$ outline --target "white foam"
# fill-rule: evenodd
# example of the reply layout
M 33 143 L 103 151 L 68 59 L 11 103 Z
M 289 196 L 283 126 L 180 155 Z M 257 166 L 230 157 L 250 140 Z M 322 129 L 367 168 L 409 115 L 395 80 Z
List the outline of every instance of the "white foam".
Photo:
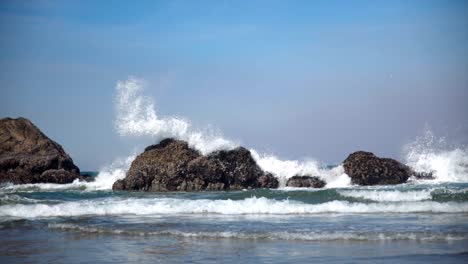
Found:
M 468 182 L 468 148 L 449 147 L 444 138 L 437 138 L 430 129 L 426 128 L 426 130 L 422 136 L 417 138 L 414 142 L 405 146 L 406 158 L 406 163 L 416 171 L 421 172 L 433 172 L 435 179 L 431 181 L 436 183 L 443 182 Z
M 280 201 L 270 199 L 253 197 L 242 200 L 194 200 L 167 198 L 149 199 L 137 199 L 133 198 L 119 199 L 113 197 L 104 199 L 81 201 L 66 202 L 58 204 L 34 204 L 24 205 L 20 204 L 0 206 L 0 216 L 5 216 L 23 218 L 31 218 L 94 215 L 123 215 L 128 214 L 141 215 L 195 214 L 256 215 L 268 214 L 281 215 L 332 213 L 408 213 L 427 212 L 450 213 L 468 213 L 468 203 L 458 203 L 452 202 L 442 203 L 430 201 L 384 203 L 353 203 L 345 201 L 332 201 L 320 204 L 306 204 L 298 201 L 284 200 Z
M 431 194 L 431 190 L 412 191 L 399 191 L 395 190 L 391 191 L 373 190 L 338 190 L 339 194 L 344 196 L 369 200 L 380 202 L 393 202 L 416 201 L 431 200 L 432 198 Z
M 85 233 L 106 234 L 142 236 L 157 236 L 166 235 L 190 238 L 215 238 L 238 239 L 257 239 L 280 240 L 320 241 L 354 240 L 363 241 L 402 240 L 419 240 L 423 241 L 446 240 L 464 240 L 468 239 L 468 234 L 464 233 L 454 233 L 452 234 L 432 232 L 341 232 L 309 232 L 305 231 L 300 233 L 290 232 L 270 232 L 266 233 L 223 231 L 211 231 L 191 232 L 176 230 L 145 231 L 122 229 L 113 229 L 91 226 L 84 226 L 73 224 L 56 224 L 52 223 L 47 226 L 52 229 L 67 231 L 77 231 Z
M 0 190 L 1 193 L 12 193 L 20 191 L 21 192 L 35 192 L 39 190 L 62 190 L 71 189 L 84 188 L 85 183 L 84 182 L 80 182 L 76 179 L 73 183 L 67 184 L 58 184 L 46 183 L 30 184 L 8 185 L 1 187 Z
M 296 175 L 301 175 L 318 176 L 327 183 L 326 187 L 333 188 L 351 186 L 351 179 L 344 173 L 344 169 L 341 165 L 330 169 L 326 168 L 321 164 L 314 160 L 306 160 L 302 161 L 292 160 L 282 160 L 273 155 L 263 154 L 259 154 L 255 149 L 251 149 L 252 156 L 263 170 L 273 173 L 278 179 L 280 183 L 280 187 L 286 186 L 286 183 L 289 178 Z
M 223 138 L 221 134 L 209 129 L 201 130 L 196 129 L 185 119 L 172 117 L 164 118 L 158 116 L 156 112 L 154 103 L 148 98 L 142 95 L 145 84 L 143 80 L 131 77 L 127 80 L 118 82 L 116 88 L 117 92 L 116 101 L 116 108 L 117 114 L 116 125 L 118 132 L 122 135 L 132 135 L 136 136 L 147 135 L 152 137 L 158 141 L 166 137 L 173 137 L 187 141 L 190 145 L 204 154 L 223 149 L 232 149 L 238 146 L 238 144 L 230 140 Z M 341 167 L 330 170 L 322 168 L 318 162 L 313 160 L 298 161 L 292 160 L 281 160 L 275 156 L 260 154 L 252 148 L 251 151 L 252 155 L 262 169 L 273 174 L 279 178 L 280 186 L 284 186 L 288 178 L 295 175 L 305 175 L 318 176 L 324 179 L 327 183 L 327 187 L 341 187 L 350 185 L 350 180 Z
M 31 184 L 9 185 L 4 186 L 0 188 L 0 192 L 5 193 L 20 191 L 23 192 L 33 192 L 39 190 L 52 190 L 50 191 L 56 190 L 79 189 L 87 191 L 106 190 L 112 189 L 112 186 L 114 182 L 125 177 L 126 173 L 130 166 L 136 155 L 133 154 L 126 158 L 119 158 L 110 164 L 102 168 L 99 173 L 95 178 L 94 181 L 88 182 L 80 181 L 77 179 L 73 182 L 69 184 L 59 184 L 45 183 Z
M 126 172 L 129 169 L 132 162 L 135 159 L 136 155 L 134 154 L 124 159 L 118 159 L 109 165 L 102 168 L 97 176 L 93 182 L 84 183 L 84 186 L 89 190 L 102 190 L 111 189 L 114 182 L 120 179 L 125 178 Z
M 150 136 L 158 140 L 168 137 L 173 137 L 187 141 L 190 145 L 205 154 L 222 149 L 230 149 L 235 148 L 237 144 L 229 140 L 225 139 L 220 135 L 212 130 L 207 129 L 203 131 L 197 130 L 193 128 L 189 121 L 179 118 L 174 117 L 162 118 L 157 115 L 154 104 L 151 99 L 141 95 L 145 84 L 143 80 L 132 77 L 125 81 L 119 81 L 117 84 L 116 108 L 117 114 L 116 125 L 118 132 L 122 135 L 129 135 L 138 136 L 145 135 Z

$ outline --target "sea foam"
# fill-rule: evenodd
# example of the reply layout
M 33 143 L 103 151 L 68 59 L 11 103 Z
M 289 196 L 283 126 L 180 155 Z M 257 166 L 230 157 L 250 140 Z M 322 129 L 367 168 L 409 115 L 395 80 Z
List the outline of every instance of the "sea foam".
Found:
M 434 177 L 433 183 L 448 182 L 468 182 L 468 147 L 457 147 L 449 146 L 444 137 L 436 137 L 432 131 L 426 126 L 424 133 L 413 142 L 405 146 L 404 150 L 406 153 L 406 163 L 416 171 L 421 172 L 432 172 Z
M 116 88 L 116 127 L 119 134 L 137 136 L 148 135 L 157 141 L 169 136 L 187 141 L 190 145 L 204 154 L 223 149 L 232 149 L 238 146 L 237 142 L 224 138 L 221 134 L 209 129 L 196 129 L 188 120 L 177 117 L 161 117 L 157 115 L 155 105 L 152 100 L 143 94 L 146 84 L 144 80 L 131 77 L 127 80 L 118 82 Z M 414 142 L 405 146 L 407 164 L 417 171 L 433 171 L 436 179 L 432 182 L 468 182 L 468 149 L 456 148 L 451 149 L 435 148 L 435 137 L 429 129 L 425 134 Z M 281 188 L 285 186 L 287 179 L 295 175 L 307 175 L 320 177 L 327 183 L 326 187 L 331 188 L 347 187 L 351 185 L 351 181 L 341 165 L 330 169 L 314 159 L 302 160 L 283 160 L 274 155 L 262 153 L 254 149 L 250 149 L 253 157 L 261 168 L 265 171 L 273 173 L 279 180 Z
M 117 93 L 115 103 L 117 115 L 115 124 L 120 135 L 129 135 L 138 136 L 145 135 L 153 137 L 156 141 L 168 137 L 173 137 L 187 141 L 190 145 L 205 154 L 222 149 L 230 149 L 234 148 L 238 145 L 232 141 L 224 138 L 211 130 L 198 130 L 192 126 L 190 122 L 181 118 L 171 117 L 164 117 L 162 118 L 157 115 L 155 106 L 152 100 L 142 94 L 145 84 L 143 80 L 132 77 L 125 81 L 119 81 L 116 87 Z
M 0 191 L 1 193 L 24 192 L 34 192 L 40 190 L 52 191 L 72 189 L 79 189 L 88 191 L 107 190 L 111 189 L 114 182 L 125 177 L 126 173 L 130 166 L 132 161 L 133 161 L 137 155 L 133 154 L 125 158 L 119 158 L 113 161 L 112 163 L 101 168 L 98 174 L 93 181 L 88 182 L 76 180 L 71 183 L 66 184 L 43 183 L 14 185 L 12 184 L 1 187 Z
M 319 204 L 308 204 L 291 200 L 278 200 L 254 197 L 241 200 L 212 200 L 202 199 L 196 200 L 168 198 L 138 199 L 132 198 L 120 199 L 112 198 L 67 202 L 56 204 L 21 204 L 0 206 L 0 216 L 23 218 L 63 217 L 72 216 L 95 215 L 157 215 L 180 214 L 213 214 L 236 215 L 262 215 L 266 214 L 281 215 L 334 213 L 426 213 L 430 212 L 439 213 L 468 213 L 468 203 L 447 202 L 443 203 L 431 201 L 371 203 L 356 203 L 345 201 L 332 201 Z
M 339 190 L 338 193 L 343 196 L 349 197 L 358 198 L 380 202 L 394 202 L 415 201 L 432 200 L 431 189 L 423 189 L 425 190 L 413 191 L 409 191 L 387 190 Z
M 197 129 L 186 119 L 175 117 L 161 117 L 157 115 L 153 101 L 149 98 L 143 95 L 143 91 L 146 84 L 144 80 L 131 77 L 127 80 L 118 82 L 116 88 L 116 128 L 120 135 L 127 136 L 150 136 L 156 141 L 168 137 L 178 138 L 187 141 L 190 146 L 198 150 L 203 154 L 207 154 L 220 149 L 233 149 L 240 144 L 225 138 L 220 134 L 208 129 Z M 350 185 L 350 180 L 341 166 L 330 170 L 315 160 L 306 160 L 302 161 L 292 160 L 282 160 L 273 155 L 263 154 L 254 149 L 250 149 L 253 157 L 261 168 L 265 171 L 272 173 L 279 178 L 280 186 L 285 186 L 287 179 L 295 175 L 305 175 L 318 176 L 327 182 L 327 187 L 342 187 Z

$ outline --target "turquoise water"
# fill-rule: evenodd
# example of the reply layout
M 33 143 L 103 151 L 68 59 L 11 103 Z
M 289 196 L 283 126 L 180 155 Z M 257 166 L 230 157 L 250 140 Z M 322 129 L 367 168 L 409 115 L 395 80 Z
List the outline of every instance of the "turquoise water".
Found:
M 36 263 L 93 262 L 131 262 L 152 263 L 156 262 L 245 263 L 267 262 L 271 263 L 310 262 L 319 261 L 334 262 L 401 263 L 454 262 L 467 263 L 468 256 L 468 183 L 426 184 L 412 183 L 398 186 L 360 187 L 317 189 L 248 190 L 232 192 L 167 193 L 115 192 L 108 190 L 95 190 L 86 185 L 71 184 L 64 186 L 46 184 L 15 186 L 4 186 L 0 188 L 0 236 L 3 242 L 0 246 L 0 263 L 32 262 Z

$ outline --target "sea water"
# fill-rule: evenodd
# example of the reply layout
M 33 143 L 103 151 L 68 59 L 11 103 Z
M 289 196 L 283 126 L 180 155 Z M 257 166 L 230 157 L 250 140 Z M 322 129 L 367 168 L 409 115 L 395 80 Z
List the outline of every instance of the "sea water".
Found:
M 0 263 L 94 263 L 98 262 L 119 263 L 191 263 L 292 263 L 296 262 L 399 263 L 468 262 L 468 148 L 464 146 L 448 146 L 428 130 L 421 137 L 404 147 L 405 154 L 402 161 L 416 171 L 433 172 L 434 180 L 409 179 L 408 184 L 366 187 L 352 185 L 342 166 L 327 166 L 315 160 L 286 160 L 250 148 L 252 156 L 260 167 L 278 178 L 281 188 L 273 190 L 264 189 L 223 192 L 168 193 L 112 192 L 112 183 L 124 177 L 136 155 L 117 160 L 101 169 L 91 182 L 75 182 L 63 185 L 49 184 L 4 185 L 0 187 Z M 151 100 L 142 94 L 143 81 L 133 78 L 117 83 L 116 107 L 117 113 L 115 122 L 118 133 L 123 136 L 150 136 L 154 143 L 165 137 L 172 137 L 188 141 L 189 145 L 204 154 L 220 149 L 232 149 L 240 144 L 211 131 L 196 129 L 186 119 L 158 116 Z M 324 189 L 286 188 L 287 179 L 295 175 L 310 175 L 319 177 L 327 183 Z
M 285 263 L 294 261 L 361 262 L 375 263 L 406 262 L 411 263 L 441 261 L 466 263 L 468 259 L 468 183 L 423 184 L 418 182 L 394 186 L 329 188 L 321 189 L 281 188 L 277 190 L 262 189 L 226 192 L 169 193 L 117 192 L 109 190 L 96 190 L 91 186 L 72 184 L 64 186 L 46 184 L 24 185 L 11 185 L 0 187 L 0 236 L 2 240 L 0 247 L 1 263 L 31 262 L 40 263 L 68 262 L 79 261 L 161 263 L 174 262 L 232 263 L 259 262 Z

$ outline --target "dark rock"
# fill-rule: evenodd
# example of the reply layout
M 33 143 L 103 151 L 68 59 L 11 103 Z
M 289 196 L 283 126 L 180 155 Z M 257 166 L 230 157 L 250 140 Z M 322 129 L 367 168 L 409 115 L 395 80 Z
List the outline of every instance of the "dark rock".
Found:
M 9 118 L 0 119 L 0 183 L 9 182 L 16 184 L 35 183 L 69 183 L 79 177 L 79 168 L 75 165 L 70 157 L 59 144 L 51 140 L 45 135 L 33 124 L 28 120 L 24 118 L 13 119 Z
M 277 188 L 276 178 L 266 175 L 256 163 L 252 157 L 249 150 L 242 147 L 239 147 L 233 150 L 223 150 L 213 153 L 207 157 L 208 159 L 221 167 L 222 174 L 224 177 L 223 181 L 231 189 L 243 189 L 247 187 L 258 188 L 262 185 L 276 184 Z M 258 183 L 261 176 L 267 176 L 261 179 L 263 184 Z
M 267 174 L 261 175 L 258 179 L 258 184 L 257 188 L 269 188 L 271 189 L 278 188 L 279 184 L 277 178 L 270 173 L 265 173 Z
M 387 158 L 379 158 L 370 152 L 358 151 L 349 155 L 343 164 L 346 174 L 350 177 L 353 184 L 364 185 L 379 185 L 398 184 L 406 182 L 409 177 L 415 173 L 411 169 L 411 168 L 393 159 Z
M 63 169 L 52 169 L 45 171 L 37 178 L 35 182 L 42 182 L 51 183 L 64 184 L 72 182 L 77 178 L 81 178 L 77 174 Z
M 237 190 L 247 188 L 275 188 L 279 185 L 277 179 L 270 174 L 263 172 L 252 157 L 250 153 L 247 149 L 240 147 L 233 150 L 225 151 L 227 150 L 218 151 L 206 156 L 191 148 L 184 141 L 172 139 L 165 139 L 158 144 L 147 147 L 144 152 L 133 161 L 125 179 L 114 182 L 113 189 L 118 190 L 161 191 L 172 191 Z
M 317 177 L 307 176 L 294 176 L 290 178 L 289 178 L 286 184 L 286 186 L 291 187 L 299 187 L 318 188 L 323 188 L 326 184 L 324 181 Z

